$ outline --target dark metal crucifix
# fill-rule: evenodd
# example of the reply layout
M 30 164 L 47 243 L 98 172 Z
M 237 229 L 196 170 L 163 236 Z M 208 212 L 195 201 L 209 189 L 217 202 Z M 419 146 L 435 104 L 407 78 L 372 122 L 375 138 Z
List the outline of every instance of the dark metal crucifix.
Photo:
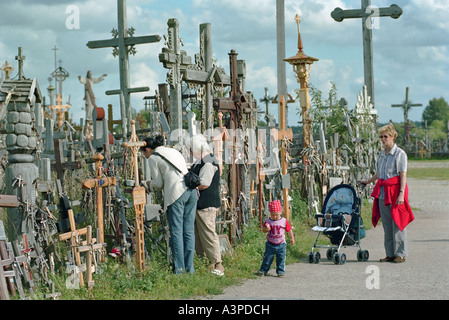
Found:
M 134 28 L 127 29 L 127 21 L 126 0 L 117 0 L 118 18 L 118 30 L 113 29 L 112 33 L 114 37 L 113 39 L 93 41 L 89 41 L 86 46 L 92 49 L 111 47 L 114 47 L 113 56 L 119 55 L 120 73 L 120 90 L 111 90 L 106 92 L 107 95 L 120 94 L 121 98 L 120 98 L 123 136 L 125 142 L 127 139 L 128 130 L 131 117 L 130 93 L 149 91 L 149 87 L 130 88 L 129 65 L 129 53 L 134 55 L 136 52 L 134 46 L 140 44 L 152 43 L 159 42 L 161 38 L 159 35 L 144 36 L 134 37 Z
M 401 16 L 403 12 L 401 8 L 395 4 L 393 4 L 387 8 L 371 7 L 371 0 L 361 0 L 361 9 L 344 10 L 338 7 L 332 11 L 331 16 L 336 22 L 341 22 L 345 19 L 356 18 L 362 18 L 363 43 L 364 65 L 364 72 L 365 84 L 367 87 L 369 96 L 371 97 L 371 101 L 374 107 L 375 105 L 374 100 L 374 88 L 373 65 L 373 56 L 372 33 L 373 25 L 371 19 L 379 17 L 389 17 L 397 19 Z
M 406 87 L 406 96 L 405 100 L 403 104 L 394 104 L 390 106 L 393 107 L 398 107 L 403 108 L 404 114 L 405 137 L 405 141 L 406 151 L 408 151 L 410 142 L 410 124 L 408 116 L 408 113 L 411 107 L 420 107 L 424 105 L 420 104 L 412 104 L 409 99 L 409 87 Z
M 242 206 L 238 204 L 240 195 L 243 191 L 242 178 L 242 173 L 243 171 L 242 164 L 236 164 L 237 150 L 237 141 L 236 129 L 241 128 L 242 126 L 243 114 L 251 112 L 251 108 L 257 110 L 256 102 L 250 103 L 246 96 L 242 91 L 239 84 L 238 71 L 237 54 L 234 49 L 229 53 L 230 63 L 231 89 L 229 98 L 216 98 L 213 102 L 213 106 L 216 111 L 224 113 L 230 113 L 231 118 L 229 125 L 230 129 L 234 130 L 232 157 L 232 162 L 228 178 L 230 189 L 232 196 L 231 210 L 237 211 L 238 215 L 237 224 L 240 229 L 243 222 L 242 211 Z

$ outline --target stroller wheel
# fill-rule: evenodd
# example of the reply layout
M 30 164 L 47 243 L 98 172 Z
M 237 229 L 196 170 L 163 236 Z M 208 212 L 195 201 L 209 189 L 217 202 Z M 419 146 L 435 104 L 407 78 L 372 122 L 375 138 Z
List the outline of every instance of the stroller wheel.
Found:
M 313 257 L 314 253 L 312 251 L 310 252 L 309 252 L 307 257 L 308 259 L 308 261 L 309 263 L 313 263 Z
M 335 252 L 333 256 L 333 260 L 334 264 L 338 264 L 342 265 L 345 264 L 346 260 L 346 255 L 343 253 L 341 253 Z
M 368 250 L 358 250 L 357 253 L 357 259 L 360 261 L 368 261 L 369 257 L 369 254 Z
M 318 264 L 320 262 L 321 256 L 319 252 L 315 252 L 314 254 L 313 252 L 313 263 Z
M 336 249 L 334 248 L 329 248 L 328 250 L 327 248 L 326 257 L 328 260 L 332 260 L 333 258 L 333 256 L 336 251 Z
M 369 257 L 369 251 L 367 250 L 363 250 L 362 253 L 362 261 L 368 261 Z

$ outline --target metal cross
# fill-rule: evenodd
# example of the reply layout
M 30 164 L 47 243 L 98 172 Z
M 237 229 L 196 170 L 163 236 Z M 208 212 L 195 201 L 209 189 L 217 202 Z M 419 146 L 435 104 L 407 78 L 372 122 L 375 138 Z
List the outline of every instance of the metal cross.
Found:
M 129 122 L 131 119 L 131 114 L 130 93 L 149 91 L 149 87 L 130 88 L 129 65 L 129 53 L 135 54 L 134 45 L 159 42 L 161 38 L 159 35 L 144 36 L 134 37 L 134 28 L 127 29 L 127 19 L 126 0 L 117 0 L 118 16 L 118 30 L 113 29 L 114 38 L 106 40 L 90 41 L 86 44 L 88 48 L 93 49 L 111 47 L 115 48 L 113 53 L 115 56 L 118 49 L 120 72 L 120 89 L 108 91 L 105 93 L 108 95 L 119 94 L 124 96 L 120 99 L 122 120 L 123 136 L 124 141 L 126 141 L 129 127 Z
M 409 99 L 409 87 L 406 87 L 406 96 L 405 101 L 401 104 L 394 104 L 390 106 L 393 107 L 398 107 L 403 108 L 404 113 L 404 117 L 405 133 L 405 143 L 407 149 L 409 144 L 410 138 L 410 126 L 408 117 L 408 113 L 411 107 L 421 107 L 424 105 L 420 104 L 412 104 Z
M 340 22 L 345 19 L 358 18 L 362 19 L 363 42 L 364 64 L 364 72 L 365 84 L 368 89 L 368 94 L 370 95 L 373 106 L 375 106 L 374 91 L 373 62 L 372 28 L 372 23 L 371 19 L 377 17 L 390 17 L 397 19 L 401 16 L 403 12 L 401 8 L 395 4 L 393 4 L 387 8 L 379 8 L 371 6 L 371 0 L 361 0 L 361 9 L 344 10 L 338 7 L 332 11 L 331 16 L 335 21 Z

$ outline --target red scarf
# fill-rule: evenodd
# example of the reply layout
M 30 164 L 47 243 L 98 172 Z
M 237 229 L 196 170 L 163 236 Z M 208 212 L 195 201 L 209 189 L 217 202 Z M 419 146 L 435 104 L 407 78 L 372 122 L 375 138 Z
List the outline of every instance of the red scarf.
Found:
M 414 216 L 410 206 L 408 202 L 408 189 L 407 185 L 405 186 L 404 197 L 404 203 L 400 205 L 396 203 L 399 195 L 400 189 L 400 176 L 396 176 L 386 180 L 378 179 L 371 196 L 375 198 L 373 205 L 372 214 L 372 222 L 374 227 L 376 226 L 380 218 L 380 213 L 379 208 L 378 199 L 380 192 L 380 187 L 383 186 L 384 188 L 384 202 L 385 206 L 391 205 L 391 216 L 393 221 L 394 221 L 401 231 L 411 222 L 414 220 Z

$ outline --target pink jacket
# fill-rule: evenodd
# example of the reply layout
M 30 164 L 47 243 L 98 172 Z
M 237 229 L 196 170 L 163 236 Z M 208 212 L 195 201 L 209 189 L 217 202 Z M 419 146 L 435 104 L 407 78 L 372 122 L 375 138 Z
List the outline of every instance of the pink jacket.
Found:
M 373 204 L 372 215 L 372 222 L 374 227 L 376 226 L 380 218 L 380 214 L 378 202 L 378 198 L 380 193 L 380 187 L 383 186 L 385 195 L 384 202 L 385 206 L 391 205 L 391 212 L 392 220 L 394 221 L 401 231 L 411 222 L 414 220 L 414 216 L 410 206 L 408 202 L 408 188 L 406 184 L 404 195 L 404 203 L 400 205 L 396 204 L 397 198 L 399 196 L 400 188 L 400 176 L 396 176 L 386 180 L 380 179 L 377 182 L 371 195 L 375 200 Z

